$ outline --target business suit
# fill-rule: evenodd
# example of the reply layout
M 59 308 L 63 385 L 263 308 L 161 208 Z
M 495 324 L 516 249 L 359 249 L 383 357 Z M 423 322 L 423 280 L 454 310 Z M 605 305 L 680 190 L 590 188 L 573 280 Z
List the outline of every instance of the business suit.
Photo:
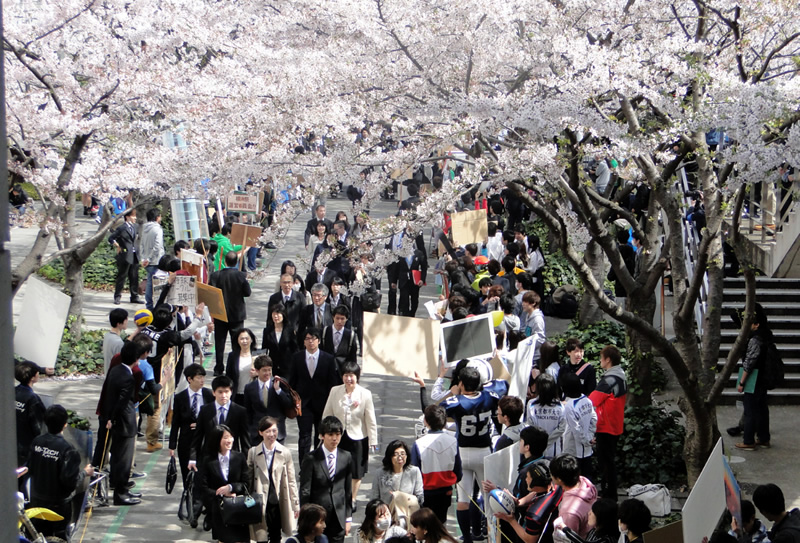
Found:
M 367 470 L 368 462 L 368 446 L 377 446 L 378 442 L 377 433 L 377 421 L 371 392 L 357 384 L 348 398 L 345 385 L 333 386 L 323 413 L 323 418 L 330 416 L 336 416 L 342 423 L 345 429 L 338 447 L 351 453 L 353 462 L 353 479 L 362 479 Z
M 230 334 L 232 347 L 238 346 L 233 332 L 242 327 L 246 318 L 246 310 L 245 297 L 251 296 L 251 288 L 246 273 L 234 268 L 226 268 L 219 271 L 212 273 L 209 279 L 209 285 L 222 290 L 227 316 L 227 322 L 217 319 L 215 323 L 215 352 L 216 360 L 214 370 L 215 375 L 220 374 L 224 371 L 223 359 L 226 340 L 226 335 Z
M 307 222 L 307 225 L 304 234 L 304 243 L 307 247 L 311 236 L 317 235 L 317 225 L 320 221 L 326 225 L 327 232 L 332 232 L 333 228 L 333 224 L 330 220 L 326 219 L 319 219 L 315 217 Z
M 305 333 L 308 328 L 316 327 L 321 330 L 328 326 L 332 325 L 333 321 L 332 306 L 326 302 L 322 308 L 321 322 L 318 318 L 317 313 L 318 307 L 314 304 L 307 305 L 303 310 L 297 335 L 298 343 L 302 343 L 305 338 Z
M 199 464 L 203 464 L 203 459 L 207 453 L 205 439 L 218 424 L 217 419 L 219 405 L 215 402 L 205 405 L 201 408 L 191 446 L 190 459 L 195 461 Z M 247 418 L 245 408 L 229 401 L 226 407 L 225 419 L 223 424 L 229 427 L 234 438 L 233 451 L 245 452 L 251 447 L 247 423 Z M 217 449 L 220 444 L 216 444 Z
M 295 335 L 295 331 L 289 325 L 285 325 L 279 340 L 273 326 L 269 326 L 264 329 L 261 348 L 267 352 L 273 362 L 273 374 L 286 378 L 289 376 L 291 360 L 292 355 L 299 349 Z
M 127 485 L 132 465 L 137 427 L 133 395 L 134 395 L 135 382 L 131 367 L 121 364 L 110 369 L 106 379 L 107 386 L 103 411 L 108 417 L 112 424 L 111 433 L 111 454 L 110 483 L 115 489 L 115 496 L 127 494 Z
M 312 269 L 306 276 L 304 284 L 309 291 L 313 285 L 320 283 L 325 285 L 330 290 L 332 282 L 337 275 L 333 269 L 326 267 L 321 274 L 316 271 L 316 269 Z
M 248 372 L 242 374 L 239 366 L 241 351 L 237 343 L 235 349 L 228 354 L 225 369 L 225 375 L 229 377 L 233 382 L 232 391 L 232 400 L 235 400 L 237 404 L 244 406 L 244 399 L 238 392 L 242 379 L 248 384 L 254 380 Z M 257 356 L 266 353 L 262 350 L 255 350 L 255 344 L 250 352 L 251 356 L 251 365 Z
M 233 543 L 249 541 L 249 525 L 226 525 L 222 520 L 220 504 L 221 498 L 217 497 L 215 493 L 218 488 L 227 484 L 231 485 L 233 494 L 243 495 L 253 477 L 248 468 L 246 454 L 231 450 L 230 455 L 229 473 L 227 479 L 223 474 L 217 454 L 210 456 L 208 462 L 201 468 L 200 479 L 200 488 L 206 502 L 210 504 L 210 509 L 213 540 Z
M 197 416 L 191 408 L 190 388 L 175 395 L 174 400 L 171 427 L 169 438 L 169 449 L 177 451 L 183 481 L 185 483 L 188 472 L 188 464 L 190 457 L 192 441 L 196 430 L 191 426 L 197 424 Z M 199 391 L 203 403 L 198 402 L 198 412 L 206 405 L 214 403 L 215 399 L 209 388 L 203 388 Z
M 248 453 L 247 462 L 253 478 L 252 492 L 264 494 L 264 514 L 262 523 L 251 525 L 250 530 L 251 539 L 257 541 L 280 541 L 280 533 L 290 536 L 294 534 L 296 522 L 294 514 L 299 511 L 300 506 L 294 466 L 291 451 L 281 443 L 276 443 L 270 467 L 267 463 L 263 447 L 259 445 L 251 448 Z M 273 503 L 277 497 L 277 503 Z
M 306 300 L 305 295 L 292 289 L 287 302 L 286 295 L 281 291 L 275 293 L 270 296 L 268 303 L 268 308 L 280 303 L 284 305 L 286 309 L 288 318 L 284 326 L 289 327 L 296 333 L 300 323 L 302 312 L 306 305 Z M 270 326 L 268 321 L 267 326 Z
M 400 276 L 402 273 L 399 260 L 386 266 L 387 276 L 389 284 L 387 313 L 391 315 L 397 314 L 397 293 L 399 288 Z M 403 240 L 408 234 L 404 231 L 394 234 L 385 248 L 397 252 L 403 247 Z M 427 259 L 425 251 L 425 244 L 423 236 L 420 234 L 414 238 L 415 253 L 419 251 L 427 269 Z M 403 314 L 401 309 L 401 315 Z
M 302 464 L 304 458 L 311 448 L 312 438 L 315 448 L 319 442 L 319 428 L 324 410 L 331 388 L 342 383 L 341 379 L 336 369 L 336 364 L 333 356 L 318 349 L 319 356 L 313 377 L 309 374 L 306 357 L 308 352 L 304 350 L 293 355 L 291 372 L 289 380 L 290 385 L 299 395 L 302 400 L 302 414 L 296 418 L 299 430 L 298 447 L 299 460 Z
M 353 331 L 347 327 L 343 327 L 341 333 L 341 339 L 337 350 L 334 345 L 336 331 L 335 327 L 331 325 L 324 328 L 323 333 L 323 339 L 320 345 L 320 349 L 332 355 L 336 361 L 337 371 L 341 371 L 342 365 L 346 362 L 357 362 L 357 356 L 358 342 Z
M 397 285 L 399 292 L 399 307 L 400 315 L 404 316 L 415 317 L 419 302 L 419 296 L 420 286 L 415 285 L 412 272 L 416 270 L 420 272 L 422 282 L 426 282 L 427 268 L 427 259 L 423 251 L 416 249 L 411 257 L 398 259 L 396 271 L 397 275 Z
M 130 298 L 132 302 L 138 302 L 138 287 L 139 283 L 138 274 L 139 262 L 138 255 L 135 249 L 136 240 L 138 235 L 138 228 L 135 222 L 129 222 L 127 221 L 121 225 L 113 232 L 109 238 L 109 242 L 113 247 L 115 243 L 119 246 L 119 251 L 116 255 L 117 273 L 115 284 L 114 299 L 115 303 L 119 303 L 126 278 L 128 279 L 130 292 Z
M 328 452 L 322 447 L 318 447 L 302 461 L 301 468 L 300 504 L 314 503 L 323 507 L 327 514 L 325 534 L 331 543 L 340 543 L 344 540 L 346 519 L 351 518 L 352 514 L 352 461 L 350 453 L 340 448 L 336 451 L 336 466 L 333 478 L 329 478 L 329 473 L 326 456 Z
M 280 394 L 273 387 L 274 380 L 270 379 L 267 383 L 268 399 L 266 407 L 262 398 L 262 382 L 257 379 L 248 384 L 244 390 L 244 406 L 246 411 L 251 444 L 255 445 L 260 443 L 262 439 L 258 432 L 258 423 L 263 417 L 268 416 L 277 420 L 278 434 L 278 442 L 282 444 L 286 436 L 284 409 L 289 408 L 292 404 L 291 396 L 282 390 Z

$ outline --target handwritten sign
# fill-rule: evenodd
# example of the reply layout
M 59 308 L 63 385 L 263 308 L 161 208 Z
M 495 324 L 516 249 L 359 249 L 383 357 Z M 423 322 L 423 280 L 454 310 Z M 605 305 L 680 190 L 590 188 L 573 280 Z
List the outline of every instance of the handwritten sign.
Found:
M 260 200 L 260 194 L 250 194 L 238 192 L 235 192 L 229 195 L 227 205 L 227 212 L 250 213 L 254 214 L 259 213 L 261 209 L 259 204 Z
M 175 281 L 170 292 L 169 297 L 173 305 L 186 306 L 193 308 L 197 305 L 197 299 L 196 288 L 197 278 L 194 276 L 183 276 L 179 275 L 175 277 Z

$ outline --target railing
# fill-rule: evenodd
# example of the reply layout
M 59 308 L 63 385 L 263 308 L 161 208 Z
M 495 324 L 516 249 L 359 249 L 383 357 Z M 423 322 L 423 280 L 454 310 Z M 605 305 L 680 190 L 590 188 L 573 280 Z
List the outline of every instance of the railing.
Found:
M 687 277 L 693 278 L 697 265 L 697 258 L 700 242 L 700 238 L 694 225 L 684 216 L 681 222 L 681 233 L 684 250 L 684 260 L 686 267 Z M 708 275 L 705 271 L 694 310 L 698 333 L 702 335 L 703 320 L 708 306 Z M 680 195 L 684 209 L 688 210 L 692 203 L 689 195 L 690 189 L 685 169 L 681 168 L 678 172 L 677 179 L 674 185 L 676 193 Z

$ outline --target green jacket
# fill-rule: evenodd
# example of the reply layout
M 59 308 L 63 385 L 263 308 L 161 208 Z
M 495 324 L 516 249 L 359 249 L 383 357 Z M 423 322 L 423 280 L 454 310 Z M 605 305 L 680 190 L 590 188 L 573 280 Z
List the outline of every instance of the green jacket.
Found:
M 225 254 L 230 251 L 234 251 L 238 252 L 242 250 L 242 245 L 232 245 L 231 241 L 225 236 L 220 233 L 217 233 L 211 238 L 218 243 L 218 251 L 214 259 L 214 271 L 222 269 L 222 265 Z

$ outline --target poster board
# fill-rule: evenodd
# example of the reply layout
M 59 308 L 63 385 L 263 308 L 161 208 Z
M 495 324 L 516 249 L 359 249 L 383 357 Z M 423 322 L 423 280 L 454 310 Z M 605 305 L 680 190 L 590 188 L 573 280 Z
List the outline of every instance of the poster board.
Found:
M 256 247 L 259 245 L 258 241 L 263 232 L 262 227 L 238 223 L 232 224 L 231 237 L 231 241 L 233 245 L 240 245 L 243 247 Z
M 479 209 L 451 214 L 453 242 L 454 246 L 463 246 L 470 243 L 483 243 L 488 237 L 488 223 L 486 210 Z
M 484 314 L 441 324 L 441 352 L 446 366 L 452 366 L 460 360 L 465 358 L 480 357 L 490 357 L 494 352 L 496 344 L 492 314 Z
M 159 403 L 161 407 L 160 415 L 162 422 L 166 422 L 168 413 L 170 409 L 175 392 L 175 371 L 177 358 L 175 350 L 175 347 L 171 347 L 161 359 L 161 368 L 160 383 L 163 387 L 159 393 Z
M 251 194 L 248 193 L 235 191 L 228 196 L 226 210 L 230 213 L 241 213 L 256 214 L 260 213 L 262 206 L 263 193 Z
M 181 264 L 181 269 L 196 277 L 198 281 L 202 282 L 203 267 L 204 261 L 204 255 L 203 255 L 192 250 L 182 249 L 180 254 Z
M 71 301 L 71 297 L 50 286 L 34 277 L 30 277 L 26 283 L 23 301 L 14 336 L 14 353 L 45 368 L 54 368 L 56 361 Z
M 739 526 L 743 526 L 741 503 L 741 490 L 726 456 L 723 454 L 724 476 L 724 486 L 727 509 L 736 520 Z
M 168 296 L 172 305 L 183 306 L 187 306 L 193 308 L 197 305 L 197 292 L 196 285 L 198 282 L 196 277 L 192 275 L 190 276 L 177 275 Z
M 225 307 L 224 298 L 221 289 L 201 283 L 196 283 L 197 295 L 197 303 L 205 303 L 211 317 L 227 322 L 227 315 Z
M 684 542 L 682 530 L 682 521 L 679 521 L 666 525 L 650 531 L 643 534 L 643 543 L 682 543 Z
M 434 379 L 438 376 L 438 359 L 440 326 L 438 321 L 365 312 L 363 316 L 364 322 L 362 372 L 371 374 L 412 377 L 415 371 L 423 378 Z
M 492 482 L 500 489 L 512 489 L 517 477 L 516 467 L 519 462 L 519 446 L 515 445 L 507 447 L 489 455 L 484 458 L 484 473 L 485 479 Z M 506 541 L 497 531 L 498 522 L 496 518 L 490 515 L 487 519 L 489 530 L 489 541 L 499 543 Z M 488 496 L 484 493 L 484 503 L 487 503 Z
M 713 449 L 700 475 L 686 500 L 682 510 L 682 519 L 683 541 L 702 541 L 703 537 L 710 538 L 721 516 L 726 508 L 726 502 L 724 484 L 724 470 L 722 446 L 722 439 L 720 438 Z
M 527 395 L 528 383 L 530 378 L 535 352 L 539 344 L 535 335 L 527 338 L 519 343 L 517 349 L 509 352 L 509 360 L 514 360 L 511 379 L 509 385 L 509 395 L 517 396 L 524 399 Z

